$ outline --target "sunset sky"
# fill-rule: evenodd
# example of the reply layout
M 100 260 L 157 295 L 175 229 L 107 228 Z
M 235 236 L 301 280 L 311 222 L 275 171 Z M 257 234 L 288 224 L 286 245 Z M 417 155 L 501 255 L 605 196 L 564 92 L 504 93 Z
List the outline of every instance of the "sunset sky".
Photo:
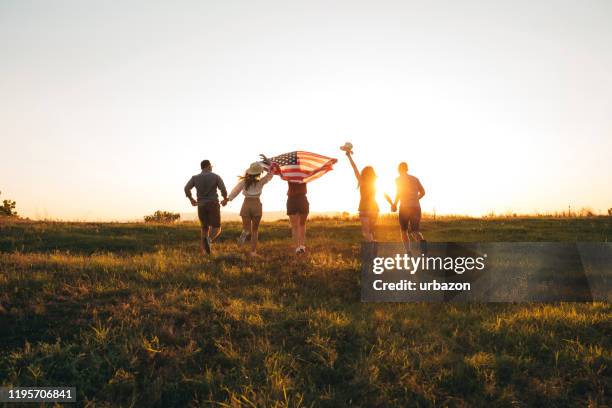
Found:
M 79 220 L 129 220 L 161 209 L 184 213 L 194 211 L 181 190 L 190 176 L 199 172 L 199 162 L 207 157 L 231 189 L 237 177 L 261 153 L 272 155 L 302 149 L 338 158 L 336 169 L 308 186 L 312 211 L 357 211 L 358 192 L 352 171 L 338 147 L 348 140 L 354 144 L 357 166 L 373 165 L 379 176 L 380 205 L 385 209 L 382 192 L 392 193 L 397 163 L 405 160 L 428 192 L 421 204 L 426 212 L 470 214 L 547 211 L 586 207 L 603 212 L 612 204 L 612 1 L 295 1 L 0 1 L 0 198 L 16 199 L 20 214 L 28 217 Z M 286 184 L 275 178 L 261 196 L 266 211 L 284 210 Z M 227 211 L 238 212 L 242 200 L 238 198 Z

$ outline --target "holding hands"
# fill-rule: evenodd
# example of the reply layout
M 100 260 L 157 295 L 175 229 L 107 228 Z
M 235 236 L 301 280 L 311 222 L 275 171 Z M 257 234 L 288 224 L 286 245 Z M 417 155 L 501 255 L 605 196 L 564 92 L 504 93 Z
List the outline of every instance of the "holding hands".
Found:
M 388 203 L 390 204 L 391 208 L 391 212 L 396 212 L 397 210 L 397 206 L 392 200 L 390 196 L 386 193 L 385 192 L 384 196 Z

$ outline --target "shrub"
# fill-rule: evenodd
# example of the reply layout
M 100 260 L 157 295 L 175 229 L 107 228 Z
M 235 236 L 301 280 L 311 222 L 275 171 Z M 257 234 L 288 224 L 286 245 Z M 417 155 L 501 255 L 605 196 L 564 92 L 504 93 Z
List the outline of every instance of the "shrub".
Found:
M 18 214 L 15 209 L 16 207 L 16 202 L 11 200 L 3 200 L 2 206 L 0 208 L 0 216 L 7 216 L 16 217 L 19 215 Z
M 147 223 L 174 223 L 180 219 L 180 214 L 166 211 L 162 211 L 158 210 L 153 215 L 149 215 L 144 217 L 144 221 Z

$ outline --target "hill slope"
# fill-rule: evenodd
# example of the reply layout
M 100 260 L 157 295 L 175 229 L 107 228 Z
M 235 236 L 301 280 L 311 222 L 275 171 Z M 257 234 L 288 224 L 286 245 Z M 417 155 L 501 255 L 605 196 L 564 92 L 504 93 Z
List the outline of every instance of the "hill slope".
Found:
M 234 243 L 239 231 L 239 224 L 228 224 L 212 258 L 202 258 L 197 251 L 198 228 L 194 225 L 160 226 L 138 224 L 0 223 L 0 382 L 4 385 L 76 385 L 79 400 L 99 405 L 174 406 L 197 405 L 240 406 L 468 406 L 497 405 L 569 406 L 610 403 L 612 309 L 609 304 L 518 304 L 514 305 L 362 304 L 359 300 L 359 226 L 356 222 L 322 221 L 309 224 L 309 256 L 297 258 L 291 254 L 286 222 L 266 223 L 262 226 L 262 258 L 252 260 Z M 612 237 L 609 219 L 600 218 L 579 220 L 464 220 L 425 222 L 424 229 L 431 240 L 511 240 L 515 241 L 608 240 Z M 379 237 L 388 241 L 398 236 L 394 222 L 380 226 Z

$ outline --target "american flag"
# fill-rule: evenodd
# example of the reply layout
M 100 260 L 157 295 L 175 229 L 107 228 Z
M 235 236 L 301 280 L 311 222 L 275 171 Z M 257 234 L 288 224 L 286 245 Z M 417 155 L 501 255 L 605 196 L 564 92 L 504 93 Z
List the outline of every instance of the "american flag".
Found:
M 328 157 L 313 153 L 304 151 L 294 151 L 269 158 L 271 165 L 264 164 L 265 167 L 270 168 L 273 173 L 279 175 L 284 180 L 299 183 L 306 183 L 311 181 L 320 177 L 332 169 L 333 164 L 337 163 L 337 159 Z

